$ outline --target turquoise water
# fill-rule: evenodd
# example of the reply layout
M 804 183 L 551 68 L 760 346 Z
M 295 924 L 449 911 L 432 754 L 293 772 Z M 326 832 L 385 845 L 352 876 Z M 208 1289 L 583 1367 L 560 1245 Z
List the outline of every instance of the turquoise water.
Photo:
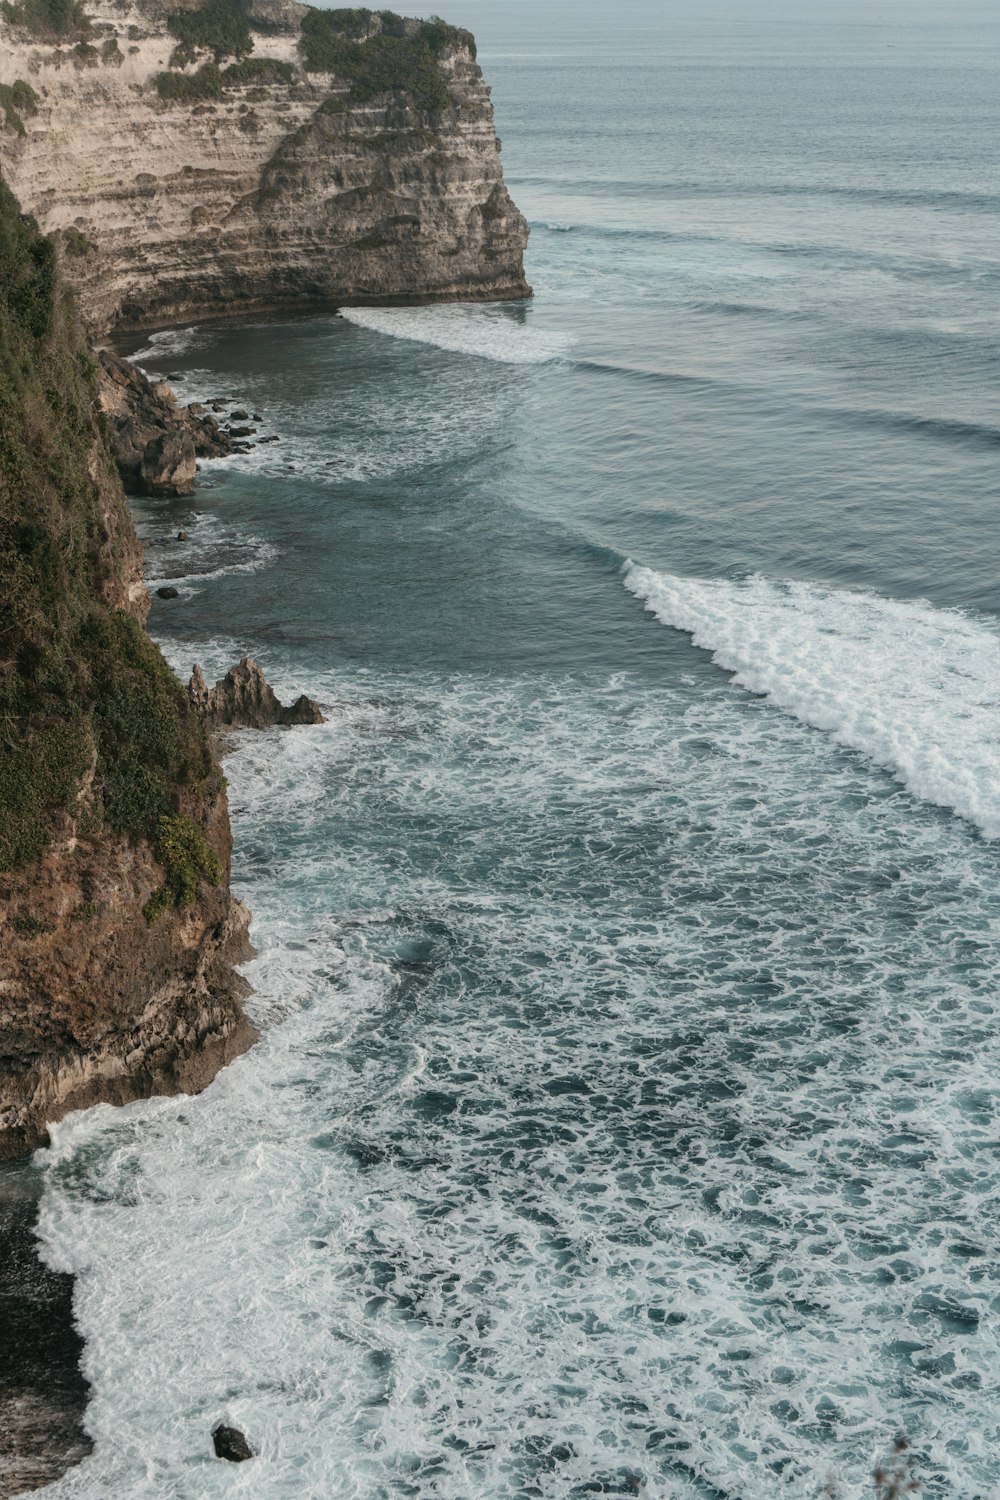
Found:
M 283 693 L 319 696 L 327 726 L 243 737 L 227 763 L 236 841 L 235 888 L 255 912 L 254 1010 L 265 1036 L 201 1097 L 92 1111 L 56 1127 L 41 1220 L 48 1256 L 77 1275 L 96 1453 L 50 1494 L 80 1497 L 575 1497 L 598 1493 L 692 1500 L 862 1494 L 897 1431 L 909 1434 L 923 1495 L 986 1499 L 1000 1491 L 997 1213 L 1000 603 L 997 579 L 997 17 L 985 8 L 669 6 L 631 0 L 617 8 L 471 0 L 447 14 L 477 29 L 513 193 L 532 221 L 530 306 L 364 310 L 338 318 L 156 334 L 135 356 L 188 396 L 229 395 L 281 441 L 207 469 L 196 501 L 141 506 L 152 580 L 180 588 L 150 622 L 177 668 L 219 671 L 249 649 Z M 246 1429 L 260 1452 L 252 1466 L 219 1465 L 207 1435 L 220 1418 Z

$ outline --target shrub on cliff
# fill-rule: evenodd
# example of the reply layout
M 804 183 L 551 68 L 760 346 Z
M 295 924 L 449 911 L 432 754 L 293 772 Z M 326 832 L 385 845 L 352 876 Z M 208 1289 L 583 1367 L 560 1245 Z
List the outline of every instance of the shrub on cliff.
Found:
M 24 28 L 36 37 L 58 39 L 88 32 L 90 24 L 81 0 L 20 0 L 19 4 L 5 0 L 0 11 L 9 23 Z
M 176 72 L 162 72 L 156 75 L 155 84 L 160 97 L 166 100 L 187 102 L 220 97 L 222 90 L 222 72 L 216 63 L 209 63 L 192 75 Z
M 128 587 L 123 554 L 129 536 L 123 496 L 99 420 L 95 365 L 59 283 L 54 244 L 24 215 L 0 178 L 0 871 L 12 871 L 41 857 L 56 831 L 72 819 L 79 839 L 98 838 L 106 831 L 150 842 L 164 861 L 175 857 L 176 869 L 164 864 L 171 901 L 188 889 L 193 849 L 200 849 L 196 819 L 214 803 L 223 781 L 186 694 L 135 616 L 116 606 Z M 171 840 L 164 840 L 164 819 L 180 820 Z M 211 879 L 212 862 L 199 856 L 199 869 Z
M 194 74 L 174 72 L 162 72 L 156 75 L 155 85 L 161 98 L 170 101 L 188 102 L 221 97 L 224 88 L 271 84 L 290 85 L 294 82 L 295 70 L 290 64 L 279 60 L 252 58 L 231 65 L 222 71 L 216 63 L 206 64 Z
M 34 115 L 37 111 L 38 95 L 30 85 L 22 80 L 16 80 L 13 85 L 0 85 L 0 108 L 3 112 L 5 125 L 17 134 L 22 136 L 26 134 L 23 115 Z
M 306 71 L 328 72 L 351 83 L 350 97 L 353 102 L 366 103 L 386 92 L 404 93 L 421 111 L 434 112 L 450 107 L 451 100 L 434 51 L 422 32 L 414 36 L 398 36 L 379 33 L 360 41 L 347 34 L 336 20 L 343 12 L 311 10 L 303 20 L 300 48 Z
M 254 44 L 247 15 L 236 0 L 208 0 L 200 9 L 172 14 L 167 21 L 168 29 L 190 56 L 198 48 L 213 49 L 217 62 L 225 56 L 244 56 L 253 50 Z
M 274 84 L 289 85 L 293 83 L 295 78 L 295 70 L 291 64 L 281 60 L 265 58 L 248 58 L 227 67 L 223 74 L 223 81 L 226 87 L 236 87 L 257 84 Z

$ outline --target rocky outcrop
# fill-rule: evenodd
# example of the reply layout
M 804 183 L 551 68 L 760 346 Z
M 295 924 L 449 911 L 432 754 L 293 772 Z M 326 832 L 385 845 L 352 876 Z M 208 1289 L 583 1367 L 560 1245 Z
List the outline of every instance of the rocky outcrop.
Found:
M 147 327 L 244 312 L 328 308 L 351 304 L 516 298 L 529 294 L 522 266 L 528 228 L 505 189 L 489 95 L 468 33 L 445 27 L 431 33 L 433 52 L 424 47 L 419 23 L 371 15 L 326 56 L 304 53 L 300 29 L 309 10 L 284 0 L 248 2 L 252 51 L 245 59 L 197 46 L 178 57 L 170 6 L 117 0 L 87 0 L 88 41 L 41 41 L 7 19 L 0 19 L 0 84 L 26 83 L 37 97 L 17 129 L 0 128 L 0 166 L 28 211 L 57 239 L 91 331 Z
M 237 666 L 232 667 L 212 689 L 207 687 L 200 665 L 195 665 L 188 690 L 193 708 L 207 728 L 214 731 L 230 728 L 250 728 L 261 729 L 279 725 L 312 725 L 326 723 L 325 719 L 315 702 L 303 694 L 290 706 L 282 706 L 257 662 L 245 656 Z
M 220 429 L 214 418 L 197 405 L 180 408 L 172 390 L 164 382 L 153 386 L 140 369 L 107 348 L 99 354 L 101 406 L 106 415 L 114 456 L 127 493 L 154 496 L 184 496 L 194 492 L 198 457 L 222 457 L 235 449 L 232 437 Z
M 199 1088 L 256 1038 L 240 1004 L 249 987 L 233 967 L 250 956 L 246 911 L 229 893 L 230 834 L 223 776 L 187 695 L 143 630 L 149 597 L 141 579 L 142 556 L 98 414 L 97 370 L 61 287 L 51 242 L 38 235 L 0 179 L 0 339 L 8 374 L 0 384 L 0 1158 L 18 1154 L 43 1141 L 46 1123 L 82 1105 Z
M 249 912 L 228 893 L 229 831 L 224 795 L 219 795 L 206 833 L 221 860 L 217 885 L 202 884 L 190 908 L 169 908 L 150 925 L 143 911 L 163 884 L 163 871 L 149 842 L 109 837 L 87 842 L 59 841 L 40 862 L 0 882 L 0 1159 L 31 1149 L 44 1139 L 46 1122 L 98 1102 L 124 1103 L 148 1095 L 200 1091 L 222 1066 L 246 1050 L 257 1036 L 240 1007 L 251 988 L 232 966 L 254 956 L 247 934 Z

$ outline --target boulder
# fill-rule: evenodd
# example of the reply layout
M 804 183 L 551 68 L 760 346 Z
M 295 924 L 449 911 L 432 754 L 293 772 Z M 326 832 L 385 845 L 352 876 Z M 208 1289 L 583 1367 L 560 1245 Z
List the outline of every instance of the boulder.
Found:
M 102 406 L 107 417 L 114 456 L 128 493 L 171 495 L 191 493 L 194 482 L 188 454 L 181 466 L 190 476 L 182 479 L 168 474 L 163 487 L 149 487 L 155 480 L 147 469 L 156 466 L 161 455 L 149 447 L 175 433 L 189 438 L 197 457 L 220 457 L 233 451 L 233 444 L 210 415 L 198 403 L 180 409 L 170 387 L 162 382 L 153 386 L 141 371 L 109 349 L 100 351 Z M 182 452 L 175 441 L 170 445 L 176 470 Z
M 217 1457 L 232 1462 L 241 1462 L 253 1458 L 255 1454 L 244 1433 L 233 1427 L 220 1423 L 212 1431 L 214 1450 Z
M 237 666 L 230 668 L 225 677 L 209 689 L 199 665 L 195 665 L 188 689 L 192 705 L 208 727 L 217 730 L 227 728 L 264 728 L 280 725 L 320 724 L 326 722 L 317 705 L 305 695 L 301 695 L 292 706 L 282 705 L 267 680 L 260 666 L 250 657 L 244 657 Z
M 174 599 L 179 597 L 179 591 L 176 587 L 170 586 L 161 586 L 156 591 L 157 597 L 167 600 Z
M 194 492 L 196 472 L 196 452 L 193 438 L 188 431 L 176 429 L 151 438 L 144 449 L 140 474 L 141 485 L 144 493 L 151 496 L 169 497 L 189 495 Z

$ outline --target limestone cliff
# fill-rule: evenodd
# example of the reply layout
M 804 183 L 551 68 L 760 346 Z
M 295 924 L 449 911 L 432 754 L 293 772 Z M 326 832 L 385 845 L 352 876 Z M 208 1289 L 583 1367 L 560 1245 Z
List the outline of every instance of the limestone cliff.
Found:
M 223 776 L 185 692 L 143 630 L 148 598 L 141 576 L 141 551 L 129 519 L 98 399 L 97 368 L 61 287 L 53 245 L 19 209 L 0 179 L 0 1158 L 36 1145 L 47 1121 L 98 1099 L 120 1102 L 153 1092 L 198 1088 L 255 1038 L 239 1002 L 249 989 L 232 964 L 248 957 L 247 913 L 228 893 L 230 838 Z
M 528 228 L 505 190 L 489 95 L 468 31 L 365 10 L 312 11 L 289 0 L 174 0 L 26 0 L 0 8 L 0 106 L 10 106 L 0 118 L 0 167 L 22 203 L 63 244 L 65 265 L 91 332 L 147 327 L 241 312 L 297 310 L 363 303 L 513 298 L 529 295 L 522 264 Z

